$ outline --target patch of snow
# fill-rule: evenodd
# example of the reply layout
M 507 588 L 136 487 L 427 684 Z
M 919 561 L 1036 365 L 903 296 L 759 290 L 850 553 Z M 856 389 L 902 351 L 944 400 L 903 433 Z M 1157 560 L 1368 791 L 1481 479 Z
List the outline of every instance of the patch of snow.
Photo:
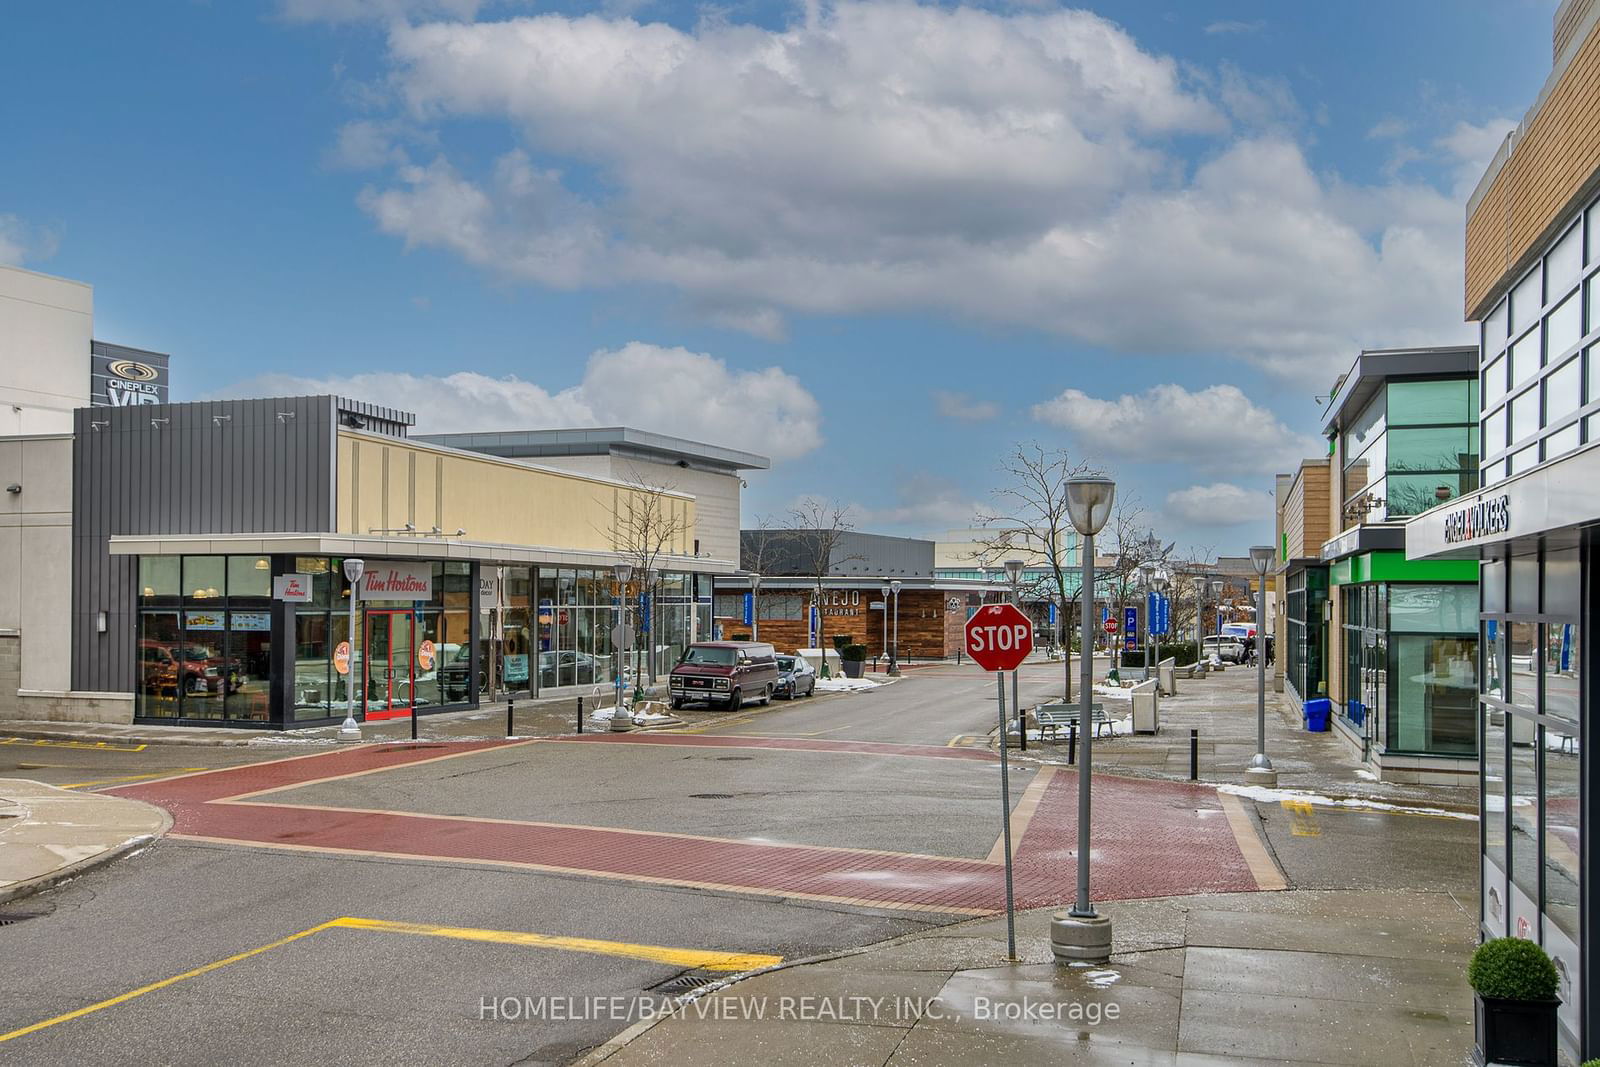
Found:
M 1428 815 L 1472 821 L 1479 819 L 1476 814 L 1439 808 L 1399 805 L 1381 801 L 1358 798 L 1336 799 L 1308 791 L 1225 784 L 1217 787 L 1219 792 L 1263 802 L 1298 801 L 1314 805 L 1359 810 L 1386 811 L 1418 815 Z
M 818 678 L 815 684 L 815 690 L 819 692 L 862 692 L 877 688 L 888 683 L 882 683 L 863 678 L 855 679 L 838 677 L 826 679 Z
M 636 711 L 631 714 L 632 721 L 638 725 L 654 725 L 679 721 L 675 716 L 645 711 Z M 597 710 L 589 716 L 590 721 L 608 723 L 614 717 L 615 707 Z
M 1379 781 L 1378 775 L 1364 768 L 1357 768 L 1355 772 L 1358 777 L 1368 781 Z
M 1126 689 L 1119 687 L 1100 684 L 1094 686 L 1093 692 L 1098 695 L 1131 700 L 1132 692 L 1131 688 Z
M 1098 989 L 1108 988 L 1120 980 L 1121 974 L 1113 970 L 1092 970 L 1086 972 L 1083 977 L 1087 980 L 1090 985 Z

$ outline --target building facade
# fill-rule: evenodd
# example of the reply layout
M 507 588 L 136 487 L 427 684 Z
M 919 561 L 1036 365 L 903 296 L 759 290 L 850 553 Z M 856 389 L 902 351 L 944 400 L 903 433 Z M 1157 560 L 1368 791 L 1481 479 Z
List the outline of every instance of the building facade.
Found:
M 1383 780 L 1459 782 L 1476 773 L 1477 745 L 1472 707 L 1477 683 L 1476 564 L 1469 561 L 1416 561 L 1405 557 L 1405 519 L 1449 503 L 1477 487 L 1480 461 L 1473 417 L 1478 403 L 1475 349 L 1468 347 L 1363 351 L 1335 388 L 1322 429 L 1330 442 L 1330 528 L 1339 531 L 1321 546 L 1320 561 L 1327 566 L 1326 683 L 1334 708 L 1333 729 Z M 1312 579 L 1306 578 L 1308 608 Z
M 1600 1005 L 1593 996 L 1600 887 L 1586 875 L 1594 847 L 1596 788 L 1588 729 L 1594 714 L 1594 632 L 1590 619 L 1600 578 L 1596 555 L 1600 508 L 1600 96 L 1600 2 L 1567 0 L 1556 13 L 1553 70 L 1534 106 L 1503 144 L 1467 205 L 1465 317 L 1480 328 L 1481 489 L 1409 522 L 1406 555 L 1417 561 L 1481 560 L 1482 578 L 1477 617 L 1481 663 L 1475 704 L 1482 810 L 1480 924 L 1482 936 L 1520 936 L 1540 942 L 1558 963 L 1562 1046 L 1575 1061 L 1600 1055 Z
M 1279 475 L 1276 491 L 1276 524 L 1279 564 L 1272 597 L 1279 603 L 1274 624 L 1277 647 L 1273 667 L 1278 688 L 1298 703 L 1327 695 L 1327 624 L 1331 614 L 1328 604 L 1328 565 L 1321 560 L 1321 549 L 1331 535 L 1330 483 L 1330 459 L 1305 459 L 1292 475 Z

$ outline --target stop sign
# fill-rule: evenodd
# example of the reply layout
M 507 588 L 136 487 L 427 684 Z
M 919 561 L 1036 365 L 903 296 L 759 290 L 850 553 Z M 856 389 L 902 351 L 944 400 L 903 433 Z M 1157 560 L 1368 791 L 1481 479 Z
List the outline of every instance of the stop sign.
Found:
M 1008 604 L 981 606 L 965 624 L 965 649 L 970 658 L 989 671 L 1015 670 L 1033 649 L 1033 627 L 1029 618 L 1016 607 Z
M 1104 629 L 1107 634 L 1115 634 L 1118 630 L 1118 626 L 1115 620 L 1108 618 L 1104 624 Z

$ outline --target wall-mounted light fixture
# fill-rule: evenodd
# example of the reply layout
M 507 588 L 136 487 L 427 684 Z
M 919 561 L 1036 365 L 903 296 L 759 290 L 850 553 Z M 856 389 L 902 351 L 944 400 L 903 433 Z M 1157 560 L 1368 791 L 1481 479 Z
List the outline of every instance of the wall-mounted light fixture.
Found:
M 150 420 L 152 428 L 159 429 L 163 428 L 171 421 L 167 418 L 152 418 Z
M 19 483 L 11 483 L 6 488 L 7 493 L 15 495 L 16 494 L 20 494 L 22 490 L 22 485 Z
M 297 412 L 283 412 L 281 411 L 276 413 L 277 421 L 280 423 L 285 423 L 291 420 L 295 419 Z
M 212 419 L 214 427 L 221 428 L 223 424 L 231 422 L 232 415 L 212 415 Z
M 96 632 L 101 634 L 108 632 L 108 617 L 106 611 L 98 611 L 96 615 Z

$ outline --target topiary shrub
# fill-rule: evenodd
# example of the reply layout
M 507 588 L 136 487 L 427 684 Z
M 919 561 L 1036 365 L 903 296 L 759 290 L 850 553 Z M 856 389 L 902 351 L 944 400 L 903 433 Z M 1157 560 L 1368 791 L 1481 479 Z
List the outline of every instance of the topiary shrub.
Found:
M 832 634 L 831 638 L 834 648 L 842 654 L 844 649 L 853 642 L 853 635 L 847 634 Z
M 868 650 L 866 646 L 861 644 L 846 644 L 840 651 L 841 660 L 861 662 L 867 658 Z
M 1531 941 L 1514 937 L 1503 937 L 1490 940 L 1479 946 L 1472 956 L 1468 969 L 1469 984 L 1479 996 L 1488 999 L 1531 1001 L 1555 999 L 1559 978 L 1554 964 L 1542 948 Z

